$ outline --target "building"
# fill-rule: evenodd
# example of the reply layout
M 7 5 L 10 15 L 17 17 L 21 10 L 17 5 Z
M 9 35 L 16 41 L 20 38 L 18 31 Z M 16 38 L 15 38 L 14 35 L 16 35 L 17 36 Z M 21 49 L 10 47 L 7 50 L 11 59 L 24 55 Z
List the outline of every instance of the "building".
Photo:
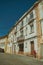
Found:
M 41 57 L 43 56 L 43 1 L 37 1 L 24 15 L 18 20 L 14 28 L 16 29 L 15 32 L 14 37 L 15 35 L 14 39 L 16 39 L 16 43 L 14 40 L 14 46 L 15 44 L 14 49 L 17 54 L 21 54 L 30 55 L 34 56 L 33 51 L 37 52 L 36 53 L 36 57 L 40 58 Z
M 8 39 L 7 50 L 7 51 L 5 52 L 10 53 L 12 54 L 13 52 L 12 53 L 13 49 L 14 37 L 14 30 L 12 30 L 12 32 L 11 30 L 9 34 L 8 32 Z
M 34 5 L 22 16 L 12 28 L 9 32 L 8 35 L 8 39 L 7 48 L 6 52 L 8 53 L 15 54 L 22 54 L 32 56 L 36 56 L 38 58 L 42 58 L 43 56 L 43 0 L 38 1 L 40 0 L 38 0 L 35 4 L 34 2 Z M 34 54 L 34 52 L 35 52 L 35 53 Z
M 7 47 L 8 40 L 6 39 L 8 39 L 7 34 L 6 36 L 0 37 L 0 49 L 2 49 L 4 50 L 2 51 L 6 53 Z M 1 51 L 2 50 L 0 50 L 0 51 Z

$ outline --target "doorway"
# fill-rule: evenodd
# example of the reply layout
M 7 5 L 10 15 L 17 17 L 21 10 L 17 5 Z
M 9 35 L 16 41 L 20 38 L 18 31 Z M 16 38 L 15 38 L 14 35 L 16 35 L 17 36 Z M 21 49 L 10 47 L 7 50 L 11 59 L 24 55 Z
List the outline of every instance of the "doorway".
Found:
M 42 60 L 43 58 L 43 42 L 41 45 L 41 51 L 40 52 Z
M 33 55 L 34 47 L 34 41 L 31 41 L 31 55 Z
M 23 54 L 24 48 L 24 44 L 22 43 L 23 44 L 19 44 L 19 53 L 22 54 Z

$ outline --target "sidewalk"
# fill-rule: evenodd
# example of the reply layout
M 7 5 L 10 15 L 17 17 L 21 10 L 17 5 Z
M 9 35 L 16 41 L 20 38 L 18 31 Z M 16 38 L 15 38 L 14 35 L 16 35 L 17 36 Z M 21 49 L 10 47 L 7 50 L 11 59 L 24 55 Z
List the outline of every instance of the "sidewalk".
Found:
M 41 61 L 43 62 L 43 59 L 39 59 L 31 56 L 27 56 L 22 54 L 15 54 L 19 56 L 29 57 L 34 60 Z

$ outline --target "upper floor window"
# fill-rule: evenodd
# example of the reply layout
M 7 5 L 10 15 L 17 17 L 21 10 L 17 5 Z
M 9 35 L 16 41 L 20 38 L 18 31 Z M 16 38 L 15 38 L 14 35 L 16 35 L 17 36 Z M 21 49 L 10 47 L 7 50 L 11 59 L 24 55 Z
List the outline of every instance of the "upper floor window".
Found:
M 40 4 L 43 6 L 43 0 L 42 0 Z
M 5 45 L 3 41 L 1 45 L 0 43 L 0 48 L 2 46 L 3 47 Z
M 27 37 L 27 26 L 25 30 L 26 35 Z
M 17 25 L 16 27 L 16 33 L 17 31 Z
M 28 17 L 26 17 L 26 23 L 28 23 L 30 18 Z
M 30 25 L 30 33 L 33 33 L 34 31 L 34 24 L 32 22 Z
M 23 20 L 21 23 L 21 29 L 23 26 Z
M 30 19 L 33 18 L 33 12 L 31 12 L 30 15 Z
M 43 36 L 43 19 L 41 22 L 41 32 Z
M 22 37 L 23 35 L 23 30 L 24 29 L 20 30 L 21 34 Z
M 27 42 L 25 45 L 25 48 L 27 48 Z

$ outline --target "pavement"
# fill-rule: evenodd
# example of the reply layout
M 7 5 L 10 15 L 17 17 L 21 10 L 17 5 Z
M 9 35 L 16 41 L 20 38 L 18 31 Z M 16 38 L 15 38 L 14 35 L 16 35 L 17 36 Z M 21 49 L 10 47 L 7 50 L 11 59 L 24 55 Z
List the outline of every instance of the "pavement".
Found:
M 0 65 L 43 65 L 43 61 L 40 61 L 34 58 L 28 56 L 18 55 L 12 54 L 8 54 L 0 53 Z

